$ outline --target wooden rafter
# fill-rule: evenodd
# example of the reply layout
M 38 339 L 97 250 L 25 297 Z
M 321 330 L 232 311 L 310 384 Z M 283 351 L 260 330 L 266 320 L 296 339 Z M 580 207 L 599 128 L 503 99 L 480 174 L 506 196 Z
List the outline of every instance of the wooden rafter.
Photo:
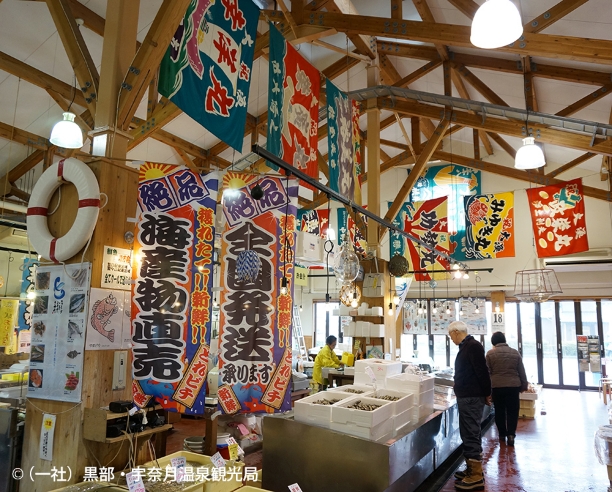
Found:
M 440 121 L 433 135 L 424 146 L 413 168 L 403 184 L 385 216 L 385 220 L 390 221 L 394 220 L 401 207 L 409 195 L 414 185 L 422 173 L 434 152 L 442 141 L 444 134 L 450 123 L 449 119 L 445 118 Z M 387 231 L 386 229 L 382 229 L 379 234 L 379 241 L 383 238 Z
M 415 81 L 426 75 L 441 66 L 442 66 L 442 61 L 437 60 L 426 63 L 425 65 L 414 71 L 405 77 L 402 78 L 393 84 L 393 86 L 403 88 L 408 86 Z M 379 55 L 383 56 L 384 54 Z
M 557 4 L 529 22 L 524 25 L 524 32 L 531 33 L 536 33 L 540 32 L 567 15 L 588 1 L 589 0 L 562 0 Z
M 390 0 L 391 4 L 391 17 L 394 19 L 399 20 L 403 19 L 403 4 L 402 0 Z
M 0 137 L 10 141 L 14 141 L 40 150 L 45 150 L 49 147 L 49 142 L 47 139 L 35 134 L 12 126 L 4 123 L 0 122 Z
M 75 120 L 79 125 L 83 131 L 87 131 L 92 129 L 94 122 L 89 109 L 80 114 L 76 114 Z M 69 102 L 64 99 L 61 95 L 51 90 L 46 91 L 64 112 L 68 111 L 70 109 L 71 112 L 75 112 L 74 108 L 71 108 Z
M 32 169 L 42 161 L 45 156 L 45 151 L 41 150 L 36 150 L 14 167 L 6 174 L 0 178 L 0 196 L 4 195 L 5 196 L 10 194 L 10 190 L 16 181 Z
M 493 104 L 504 106 L 509 106 L 506 102 L 491 89 L 480 79 L 463 65 L 461 65 L 454 63 L 453 68 L 459 72 L 463 78 L 488 100 Z
M 355 47 L 357 52 L 367 56 L 372 59 L 376 59 L 377 53 L 376 40 L 370 36 L 357 32 L 347 34 L 349 38 Z M 357 8 L 353 5 L 352 0 L 335 0 L 327 5 L 327 10 L 330 12 L 335 12 L 343 14 L 358 15 Z
M 80 31 L 68 2 L 68 0 L 46 0 L 46 2 L 64 47 L 80 86 L 85 94 L 85 102 L 92 115 L 95 115 L 96 104 L 99 82 L 99 74 Z
M 192 159 L 181 147 L 175 146 L 174 149 L 177 153 L 185 165 L 190 169 L 195 172 L 199 172 L 199 170 Z
M 498 134 L 492 132 L 487 134 L 491 137 L 492 141 L 493 140 L 507 153 L 514 159 L 516 158 L 516 150 L 502 137 Z
M 153 116 L 149 119 L 130 132 L 133 138 L 133 140 L 129 143 L 128 150 L 132 149 L 144 141 L 148 137 L 155 132 L 161 129 L 168 123 L 181 114 L 181 110 L 171 102 L 166 99 L 164 105 L 160 102 Z
M 432 12 L 426 0 L 413 0 L 413 4 L 414 4 L 420 16 L 423 21 L 428 23 L 435 24 L 436 22 Z M 445 46 L 446 43 L 439 42 L 435 42 L 434 45 L 442 61 L 447 61 L 449 58 L 449 54 L 447 46 Z
M 164 0 L 145 38 L 134 59 L 132 66 L 126 75 L 123 89 L 119 98 L 118 127 L 127 129 L 135 112 L 159 66 L 170 42 L 191 0 Z
M 526 104 L 526 108 L 530 111 L 538 112 L 539 110 L 537 99 L 537 95 L 534 80 L 535 79 L 531 67 L 531 57 L 526 57 L 524 60 L 524 91 Z
M 472 0 L 449 0 L 450 3 L 469 18 L 473 19 L 474 16 L 479 7 L 479 5 Z
M 596 154 L 589 152 L 587 152 L 575 159 L 566 164 L 561 166 L 554 170 L 546 174 L 546 178 L 553 178 L 557 176 L 562 173 L 563 173 L 596 156 Z
M 609 95 L 612 90 L 612 83 L 609 83 L 588 95 L 584 97 L 560 111 L 556 113 L 557 116 L 561 116 L 565 117 L 570 116 L 601 99 Z

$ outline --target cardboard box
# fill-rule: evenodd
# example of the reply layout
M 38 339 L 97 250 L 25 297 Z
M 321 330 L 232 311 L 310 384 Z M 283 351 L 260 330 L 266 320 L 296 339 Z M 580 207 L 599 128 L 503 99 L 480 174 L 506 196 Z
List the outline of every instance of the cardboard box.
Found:
M 383 337 L 384 339 L 385 333 L 385 325 L 383 324 L 370 324 L 369 336 L 372 337 Z
M 519 418 L 535 418 L 536 410 L 536 408 L 528 409 L 530 408 L 520 408 L 519 413 Z

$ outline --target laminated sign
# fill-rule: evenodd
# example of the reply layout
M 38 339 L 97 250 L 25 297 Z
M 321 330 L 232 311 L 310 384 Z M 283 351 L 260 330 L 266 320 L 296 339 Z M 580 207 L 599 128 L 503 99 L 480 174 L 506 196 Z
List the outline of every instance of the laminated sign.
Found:
M 297 198 L 298 184 L 296 180 L 266 176 L 258 181 L 265 193 L 261 200 L 253 200 L 249 192 L 256 178 L 250 175 L 230 172 L 224 176 L 224 189 L 228 188 L 231 181 L 231 193 L 223 193 L 223 207 L 226 223 L 222 236 L 221 269 L 221 297 L 219 352 L 219 381 L 218 394 L 220 409 L 227 414 L 284 411 L 291 409 L 292 305 L 294 282 L 294 270 L 293 259 L 295 250 Z M 238 256 L 245 251 L 255 252 L 261 264 L 255 278 L 244 280 L 237 275 Z M 287 294 L 280 294 L 283 275 L 288 279 Z
M 152 400 L 166 409 L 191 414 L 204 414 L 204 407 L 211 332 L 214 236 L 215 213 L 218 184 L 216 173 L 197 174 L 183 167 L 146 163 L 141 166 L 138 193 L 139 212 L 135 243 L 134 283 L 132 294 L 131 318 L 133 357 L 133 401 L 140 407 L 147 406 Z

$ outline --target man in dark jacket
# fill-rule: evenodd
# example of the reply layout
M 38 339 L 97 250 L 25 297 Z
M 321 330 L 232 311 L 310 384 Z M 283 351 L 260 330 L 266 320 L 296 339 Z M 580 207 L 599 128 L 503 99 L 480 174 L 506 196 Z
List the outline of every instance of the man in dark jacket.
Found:
M 460 433 L 463 444 L 463 452 L 466 462 L 466 469 L 455 474 L 458 480 L 454 486 L 459 490 L 484 490 L 484 479 L 482 465 L 481 425 L 484 404 L 491 405 L 491 380 L 486 362 L 484 348 L 480 343 L 467 333 L 467 325 L 461 321 L 456 321 L 449 324 L 448 330 L 450 338 L 459 348 L 455 363 L 454 390 L 457 400 L 459 415 L 459 425 Z

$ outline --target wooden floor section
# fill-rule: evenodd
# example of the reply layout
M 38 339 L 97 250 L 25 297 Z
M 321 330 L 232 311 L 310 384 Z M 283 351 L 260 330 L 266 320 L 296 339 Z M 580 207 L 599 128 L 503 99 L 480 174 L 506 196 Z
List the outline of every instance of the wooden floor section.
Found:
M 609 484 L 606 468 L 598 463 L 594 448 L 594 434 L 599 426 L 608 423 L 607 409 L 596 392 L 585 392 L 545 389 L 542 394 L 546 415 L 538 414 L 534 420 L 519 420 L 515 448 L 500 444 L 495 424 L 488 430 L 483 438 L 484 467 L 487 492 L 607 492 Z M 443 487 L 442 491 L 455 491 L 453 477 Z

